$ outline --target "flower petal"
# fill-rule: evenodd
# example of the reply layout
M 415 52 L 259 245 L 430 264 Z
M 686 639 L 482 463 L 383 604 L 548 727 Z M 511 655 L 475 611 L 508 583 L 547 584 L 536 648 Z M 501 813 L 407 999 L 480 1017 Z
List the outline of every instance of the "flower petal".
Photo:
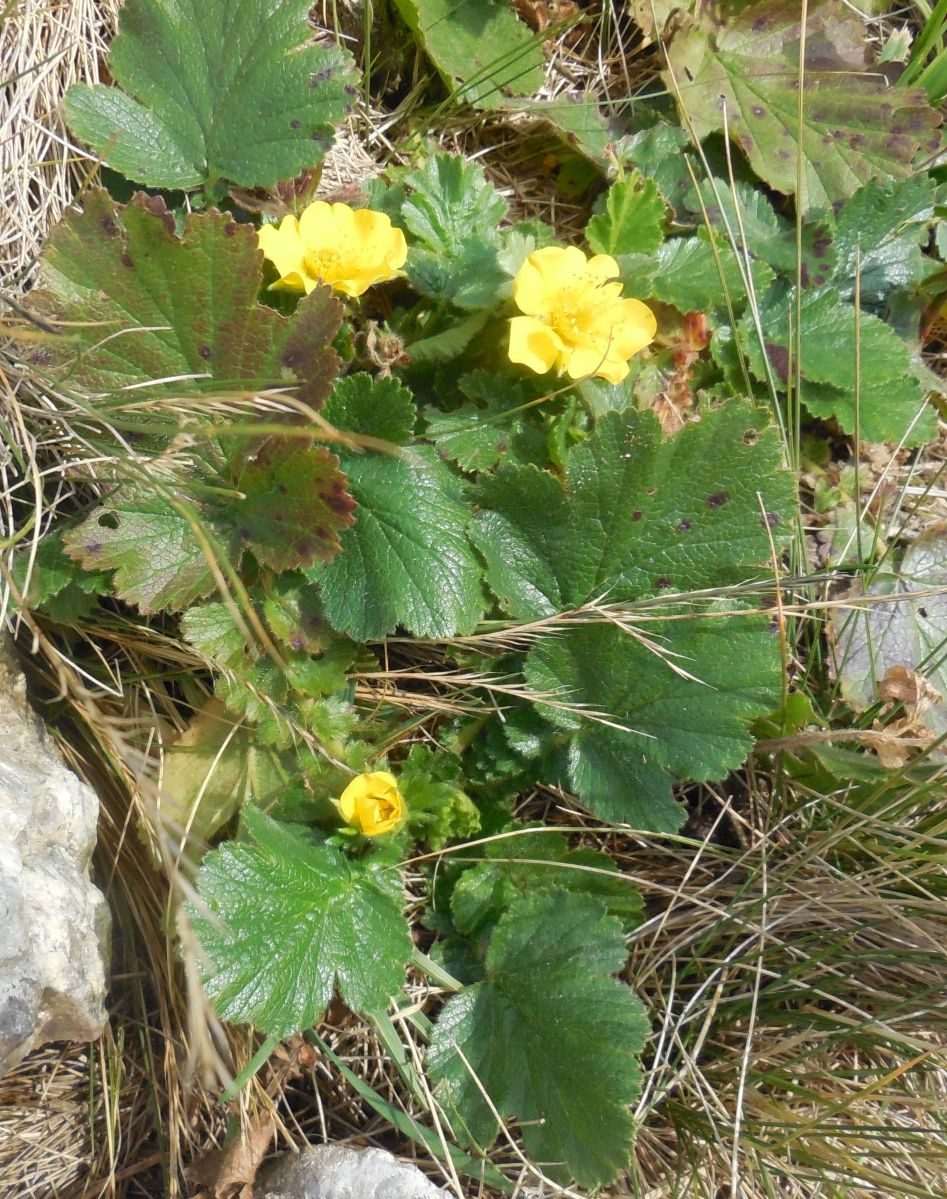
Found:
M 300 270 L 304 250 L 299 234 L 299 227 L 295 216 L 290 215 L 285 217 L 279 225 L 270 224 L 262 226 L 258 232 L 258 243 L 266 258 L 274 264 L 278 273 L 281 277 Z
M 307 250 L 316 250 L 328 248 L 338 248 L 340 237 L 349 231 L 351 224 L 351 208 L 342 204 L 330 204 L 324 201 L 314 201 L 305 208 L 299 219 L 299 229 L 300 237 Z
M 617 262 L 612 256 L 605 254 L 596 254 L 587 261 L 587 273 L 599 283 L 609 279 L 614 279 L 620 277 L 620 269 Z
M 508 354 L 510 361 L 524 365 L 535 372 L 541 374 L 548 372 L 559 360 L 565 348 L 561 339 L 554 330 L 539 320 L 529 316 L 513 317 L 510 323 L 510 338 Z
M 541 271 L 532 261 L 533 255 L 529 255 L 514 277 L 513 288 L 513 299 L 520 311 L 529 316 L 537 316 L 545 311 L 549 297 Z
M 616 307 L 617 320 L 614 327 L 613 342 L 615 353 L 626 360 L 641 351 L 653 341 L 657 331 L 657 323 L 655 315 L 647 305 L 636 299 L 623 299 Z

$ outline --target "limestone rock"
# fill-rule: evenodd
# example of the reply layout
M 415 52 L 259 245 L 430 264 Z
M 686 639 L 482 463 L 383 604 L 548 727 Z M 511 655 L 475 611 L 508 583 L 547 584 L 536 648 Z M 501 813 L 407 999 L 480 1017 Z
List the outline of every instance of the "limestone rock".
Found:
M 104 1027 L 105 964 L 111 919 L 103 896 L 89 881 L 89 862 L 95 844 L 98 798 L 65 764 L 27 702 L 24 679 L 10 651 L 0 639 L 0 1075 L 15 1066 L 32 1048 L 52 1040 L 89 1040 L 98 1036 Z
M 357 1149 L 341 1145 L 326 1144 L 308 1147 L 299 1153 L 285 1153 L 262 1171 L 254 1193 L 257 1199 L 448 1199 L 450 1193 L 434 1184 L 413 1164 L 399 1160 L 386 1151 L 377 1148 Z

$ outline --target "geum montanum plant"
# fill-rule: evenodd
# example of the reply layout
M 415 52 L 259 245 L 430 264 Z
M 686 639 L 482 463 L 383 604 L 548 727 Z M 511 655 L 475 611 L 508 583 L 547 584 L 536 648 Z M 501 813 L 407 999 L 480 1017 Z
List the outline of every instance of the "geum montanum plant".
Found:
M 636 397 L 668 350 L 662 325 L 689 310 L 715 248 L 695 234 L 669 234 L 669 210 L 656 184 L 631 168 L 610 187 L 588 227 L 588 253 L 537 221 L 515 222 L 478 165 L 428 151 L 366 186 L 354 206 L 313 199 L 320 155 L 355 92 L 346 56 L 308 44 L 305 1 L 127 0 L 112 55 L 113 87 L 74 88 L 66 106 L 76 132 L 116 171 L 151 188 L 122 203 L 93 186 L 50 236 L 31 303 L 38 317 L 69 332 L 44 343 L 35 363 L 81 413 L 92 455 L 85 509 L 47 532 L 28 599 L 49 620 L 150 620 L 190 655 L 196 669 L 174 675 L 187 726 L 178 737 L 160 730 L 162 831 L 182 838 L 197 890 L 180 912 L 200 941 L 203 984 L 221 1016 L 277 1039 L 313 1029 L 334 996 L 382 1029 L 401 998 L 408 963 L 440 987 L 414 1025 L 427 1042 L 428 1081 L 461 1169 L 509 1187 L 485 1158 L 503 1120 L 518 1121 L 524 1149 L 545 1174 L 593 1188 L 612 1181 L 630 1159 L 646 1011 L 619 974 L 642 903 L 609 856 L 528 815 L 536 786 L 557 786 L 600 821 L 671 834 L 684 822 L 676 784 L 725 777 L 752 748 L 751 723 L 781 703 L 780 628 L 747 589 L 763 589 L 794 518 L 794 490 L 764 411 L 713 375 L 692 419 L 671 437 Z M 436 1153 L 441 1143 L 417 1120 L 405 1126 Z M 411 859 L 414 883 L 408 921 L 401 864 Z M 747 307 L 734 284 L 727 313 L 739 324 Z

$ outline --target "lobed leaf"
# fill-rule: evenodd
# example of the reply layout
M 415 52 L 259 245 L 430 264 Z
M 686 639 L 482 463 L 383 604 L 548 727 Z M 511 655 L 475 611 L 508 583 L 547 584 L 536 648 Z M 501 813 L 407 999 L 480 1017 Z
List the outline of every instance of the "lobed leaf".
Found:
M 526 1151 L 545 1173 L 592 1188 L 607 1184 L 627 1165 L 634 1130 L 628 1107 L 638 1092 L 640 1076 L 638 1058 L 649 1031 L 642 1004 L 627 987 L 610 977 L 623 966 L 626 954 L 620 921 L 605 914 L 601 903 L 589 896 L 553 891 L 519 897 L 497 924 L 487 952 L 484 981 L 466 988 L 447 1003 L 436 1023 L 428 1051 L 427 1068 L 457 1136 L 487 1150 L 500 1130 L 497 1116 L 520 1119 Z M 491 1110 L 480 1089 L 490 1096 Z
M 117 86 L 74 84 L 66 95 L 66 115 L 73 132 L 126 177 L 151 187 L 189 189 L 224 179 L 245 188 L 271 187 L 319 164 L 349 106 L 348 55 L 309 43 L 308 0 L 126 0 L 110 53 L 109 68 Z
M 322 1014 L 336 991 L 354 1012 L 383 1011 L 402 987 L 411 944 L 403 913 L 399 875 L 365 859 L 354 860 L 328 844 L 316 844 L 249 805 L 243 809 L 243 826 L 249 839 L 224 844 L 206 855 L 197 879 L 198 900 L 188 904 L 189 916 L 206 958 L 202 971 L 207 992 L 223 1019 L 252 1024 L 265 1033 L 282 1038 L 312 1025 Z

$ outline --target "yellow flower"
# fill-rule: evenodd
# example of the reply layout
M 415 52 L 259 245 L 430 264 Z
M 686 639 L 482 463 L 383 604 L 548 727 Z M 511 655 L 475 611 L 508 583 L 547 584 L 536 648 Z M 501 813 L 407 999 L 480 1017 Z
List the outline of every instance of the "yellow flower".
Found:
M 288 215 L 277 225 L 264 225 L 259 231 L 259 244 L 266 258 L 273 262 L 280 276 L 273 288 L 309 293 L 322 282 L 349 296 L 359 296 L 374 284 L 394 278 L 407 259 L 407 247 L 403 231 L 394 227 L 386 214 L 369 209 L 353 209 L 345 204 L 316 201 L 305 208 L 300 217 Z
M 574 379 L 595 375 L 617 384 L 628 374 L 628 360 L 653 341 L 657 327 L 653 312 L 641 301 L 621 297 L 622 283 L 616 280 L 620 267 L 611 256 L 599 254 L 589 258 L 578 247 L 547 247 L 530 254 L 514 279 L 513 294 L 517 306 L 525 315 L 511 319 L 509 359 L 542 374 L 556 367 Z
M 366 836 L 373 837 L 389 832 L 401 822 L 405 814 L 405 803 L 393 775 L 386 771 L 360 774 L 344 789 L 337 803 L 343 819 L 350 825 Z

